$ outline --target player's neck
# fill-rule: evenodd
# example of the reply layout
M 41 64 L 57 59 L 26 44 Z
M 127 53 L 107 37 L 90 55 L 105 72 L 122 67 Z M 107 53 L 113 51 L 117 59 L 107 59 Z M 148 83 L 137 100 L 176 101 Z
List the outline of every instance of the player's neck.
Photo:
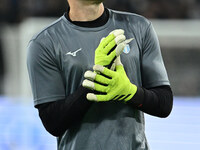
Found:
M 72 4 L 71 2 L 70 7 L 69 16 L 72 21 L 92 21 L 98 18 L 103 14 L 104 10 L 104 8 L 103 3 L 96 5 L 98 4 L 91 4 L 81 3 L 76 1 L 72 1 Z

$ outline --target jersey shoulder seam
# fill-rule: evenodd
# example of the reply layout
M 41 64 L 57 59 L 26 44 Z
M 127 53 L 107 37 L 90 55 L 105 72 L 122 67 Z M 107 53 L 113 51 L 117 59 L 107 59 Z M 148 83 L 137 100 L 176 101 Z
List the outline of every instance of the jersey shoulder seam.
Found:
M 150 22 L 147 18 L 141 15 L 135 13 L 127 12 L 120 11 L 116 10 L 110 9 L 109 10 L 116 14 L 126 15 L 130 16 L 134 16 L 137 17 L 142 18 L 148 22 Z
M 32 38 L 31 41 L 34 40 L 36 40 L 43 32 L 47 30 L 53 26 L 57 24 L 62 20 L 61 17 L 55 21 L 43 29 Z
M 156 84 L 156 86 L 160 85 L 158 86 L 165 85 L 170 85 L 170 84 L 169 80 L 164 79 L 164 80 L 153 81 L 143 85 L 143 87 L 150 88 L 150 87 L 154 87 Z
M 52 96 L 44 97 L 37 99 L 39 98 L 34 99 L 34 104 L 35 106 L 41 104 L 49 102 L 54 102 L 55 101 L 64 99 L 66 96 L 64 95 L 56 95 Z

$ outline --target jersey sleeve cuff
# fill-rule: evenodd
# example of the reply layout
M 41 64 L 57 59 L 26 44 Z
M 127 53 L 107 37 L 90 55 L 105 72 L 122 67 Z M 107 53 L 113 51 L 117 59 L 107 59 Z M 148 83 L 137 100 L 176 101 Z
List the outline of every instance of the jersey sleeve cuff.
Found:
M 61 99 L 65 99 L 65 95 L 60 95 L 62 96 L 54 96 L 48 97 L 37 99 L 34 100 L 34 107 L 36 107 L 38 105 L 42 104 L 56 101 Z
M 144 91 L 141 87 L 137 87 L 137 91 L 135 95 L 128 101 L 127 100 L 127 104 L 129 104 L 135 107 L 141 107 L 143 105 L 144 97 Z

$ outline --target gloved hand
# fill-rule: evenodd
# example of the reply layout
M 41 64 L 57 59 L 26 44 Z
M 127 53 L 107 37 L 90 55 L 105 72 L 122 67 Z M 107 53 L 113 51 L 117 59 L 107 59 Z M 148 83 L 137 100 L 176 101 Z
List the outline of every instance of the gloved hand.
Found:
M 89 71 L 86 72 L 84 76 L 86 79 L 82 82 L 83 87 L 91 89 L 101 93 L 101 94 L 88 93 L 87 95 L 87 99 L 91 101 L 98 101 L 96 102 L 105 101 L 117 100 L 126 102 L 130 100 L 135 94 L 137 91 L 137 86 L 131 83 L 128 78 L 124 69 L 123 65 L 121 64 L 120 57 L 118 57 L 116 61 L 116 71 L 113 71 L 104 67 L 100 65 L 95 65 L 93 68 L 95 72 Z M 100 72 L 101 74 L 96 73 L 96 72 Z
M 109 69 L 114 70 L 115 68 L 114 62 L 119 55 L 121 54 L 125 47 L 127 43 L 128 43 L 133 40 L 132 39 L 126 40 L 126 37 L 124 35 L 124 30 L 120 29 L 119 29 L 112 31 L 106 38 L 102 38 L 101 42 L 100 43 L 95 52 L 95 65 L 101 65 L 108 68 Z

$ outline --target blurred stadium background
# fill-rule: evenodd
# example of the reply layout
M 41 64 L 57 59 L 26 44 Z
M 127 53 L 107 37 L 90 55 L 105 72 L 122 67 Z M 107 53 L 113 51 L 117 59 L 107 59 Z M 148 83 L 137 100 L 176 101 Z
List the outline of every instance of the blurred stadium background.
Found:
M 166 119 L 161 119 L 146 115 L 146 131 L 149 144 L 152 150 L 180 150 L 198 149 L 200 145 L 200 66 L 200 0 L 110 0 L 106 0 L 105 5 L 110 8 L 120 10 L 141 14 L 152 21 L 159 38 L 162 50 L 164 60 L 175 96 L 174 104 L 174 108 L 171 115 Z M 0 0 L 0 96 L 0 150 L 51 150 L 56 149 L 56 138 L 47 133 L 40 122 L 36 109 L 34 109 L 31 95 L 30 86 L 27 74 L 26 65 L 26 49 L 28 42 L 33 35 L 58 18 L 66 11 L 67 4 L 67 0 Z

